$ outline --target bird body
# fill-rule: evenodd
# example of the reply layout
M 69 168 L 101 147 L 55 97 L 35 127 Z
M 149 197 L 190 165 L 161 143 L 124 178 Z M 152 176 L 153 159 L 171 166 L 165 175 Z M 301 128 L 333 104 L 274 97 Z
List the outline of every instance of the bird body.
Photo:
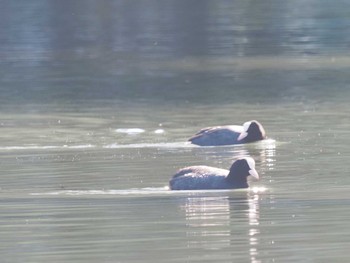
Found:
M 259 178 L 258 174 L 255 169 L 255 161 L 249 157 L 239 159 L 234 162 L 229 170 L 218 168 L 206 166 L 192 166 L 183 168 L 179 170 L 172 178 L 169 183 L 170 189 L 175 190 L 193 190 L 216 189 L 232 189 L 245 188 L 249 187 L 247 180 L 247 176 L 251 176 L 257 179 Z
M 206 166 L 190 166 L 192 167 L 187 167 L 179 170 L 173 177 L 170 183 L 172 189 L 184 188 L 182 190 L 193 189 L 191 190 L 206 189 L 229 189 L 229 185 L 226 181 L 226 176 L 228 175 L 229 171 L 225 169 L 218 168 Z
M 266 138 L 265 130 L 259 122 L 255 121 L 251 121 L 243 124 L 243 126 L 235 125 L 230 125 L 210 127 L 205 128 L 201 130 L 188 140 L 192 143 L 201 146 L 211 146 L 230 145 L 247 143 L 256 141 L 261 140 Z

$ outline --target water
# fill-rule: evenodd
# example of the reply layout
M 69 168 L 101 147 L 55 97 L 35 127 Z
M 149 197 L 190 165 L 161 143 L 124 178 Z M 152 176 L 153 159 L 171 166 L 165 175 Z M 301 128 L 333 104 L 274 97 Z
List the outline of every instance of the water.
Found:
M 348 185 L 350 180 L 347 162 L 349 158 L 349 81 L 348 30 L 350 22 L 347 12 L 349 4 L 344 1 L 314 3 L 305 1 L 252 3 L 245 1 L 151 1 L 75 1 L 71 3 L 52 1 L 2 1 L 0 21 L 0 156 L 0 250 L 3 262 L 218 262 L 346 262 L 350 256 L 348 249 L 350 238 Z M 252 184 L 252 189 L 229 191 L 170 191 L 167 187 L 169 180 L 176 170 L 188 165 L 209 165 L 227 169 L 238 156 L 253 156 L 261 180 Z M 215 147 L 195 147 L 186 142 L 187 138 L 204 126 L 240 123 L 256 118 L 265 126 L 269 140 L 246 145 Z

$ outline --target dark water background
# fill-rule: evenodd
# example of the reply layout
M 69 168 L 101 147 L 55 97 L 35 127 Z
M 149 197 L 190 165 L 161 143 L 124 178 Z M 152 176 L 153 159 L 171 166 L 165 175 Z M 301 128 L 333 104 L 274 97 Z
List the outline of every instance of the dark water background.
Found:
M 0 247 L 2 262 L 166 262 L 345 262 L 349 259 L 350 227 L 349 165 L 350 31 L 350 3 L 346 1 L 211 1 L 207 0 L 125 1 L 6 1 L 0 1 Z M 248 155 L 255 159 L 261 179 L 249 191 L 170 192 L 166 187 L 171 175 L 179 168 L 190 165 L 202 164 L 228 168 L 235 158 Z M 238 146 L 198 148 L 186 144 L 187 138 L 203 126 L 240 123 L 256 118 L 264 125 L 270 139 L 264 142 Z

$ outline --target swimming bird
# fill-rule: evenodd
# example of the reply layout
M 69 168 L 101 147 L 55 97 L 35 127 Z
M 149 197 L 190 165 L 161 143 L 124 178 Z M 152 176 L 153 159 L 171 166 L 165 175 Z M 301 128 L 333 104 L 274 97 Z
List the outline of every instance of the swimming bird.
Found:
M 218 189 L 232 189 L 247 188 L 249 187 L 247 179 L 250 176 L 258 180 L 259 176 L 255 168 L 255 162 L 253 158 L 249 157 L 245 157 L 239 159 L 234 162 L 229 170 L 206 166 L 192 166 L 183 168 L 177 171 L 170 181 L 169 184 L 171 190 L 195 190 Z
M 253 121 L 245 122 L 243 126 L 235 125 L 231 125 L 211 127 L 205 128 L 201 130 L 188 140 L 193 144 L 201 146 L 215 146 L 226 145 L 241 144 L 253 142 L 265 139 L 266 135 L 265 131 L 262 125 L 256 120 L 251 120 Z

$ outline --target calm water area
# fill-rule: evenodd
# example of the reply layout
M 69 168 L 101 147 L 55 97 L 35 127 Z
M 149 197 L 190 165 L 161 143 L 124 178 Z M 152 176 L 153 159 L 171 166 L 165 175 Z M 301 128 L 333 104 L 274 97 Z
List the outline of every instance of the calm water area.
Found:
M 349 167 L 350 121 L 350 1 L 318 1 L 176 0 L 104 1 L 0 0 L 0 262 L 241 262 L 348 262 L 350 257 L 350 171 Z M 170 177 L 180 168 L 191 165 L 208 165 L 228 169 L 233 161 L 242 156 L 253 156 L 261 179 L 247 190 L 171 191 L 167 188 Z M 261 121 L 269 138 L 260 142 L 243 145 L 214 147 L 196 147 L 186 142 L 188 138 L 203 127 L 227 124 L 240 124 L 253 119 Z

